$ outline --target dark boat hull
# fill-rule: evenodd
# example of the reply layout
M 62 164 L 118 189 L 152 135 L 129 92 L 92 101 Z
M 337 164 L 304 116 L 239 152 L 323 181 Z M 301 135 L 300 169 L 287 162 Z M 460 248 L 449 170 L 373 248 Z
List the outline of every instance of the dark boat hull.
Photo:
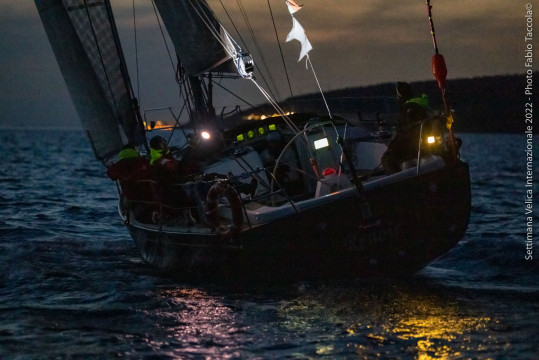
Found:
M 361 193 L 370 206 L 372 216 L 366 220 L 362 217 L 361 204 L 357 194 L 338 199 L 321 207 L 314 207 L 264 225 L 248 229 L 233 239 L 222 239 L 215 235 L 202 235 L 156 231 L 129 224 L 128 228 L 145 261 L 160 268 L 166 269 L 181 277 L 192 278 L 265 279 L 269 280 L 290 279 L 311 279 L 332 277 L 351 278 L 362 276 L 413 274 L 452 248 L 463 236 L 468 226 L 471 202 L 468 164 L 460 163 Z

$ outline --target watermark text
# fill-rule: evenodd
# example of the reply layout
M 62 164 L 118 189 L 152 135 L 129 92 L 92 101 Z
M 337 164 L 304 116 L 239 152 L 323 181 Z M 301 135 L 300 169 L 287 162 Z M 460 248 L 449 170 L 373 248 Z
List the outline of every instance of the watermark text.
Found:
M 524 48 L 524 65 L 526 81 L 523 91 L 524 99 L 524 103 L 523 116 L 526 142 L 525 145 L 525 160 L 526 164 L 525 179 L 525 191 L 526 193 L 524 201 L 525 230 L 525 253 L 524 258 L 527 260 L 533 260 L 534 243 L 533 238 L 534 223 L 533 208 L 534 156 L 533 136 L 534 132 L 534 100 L 533 102 L 534 86 L 533 68 L 534 62 L 533 23 L 533 6 L 530 2 L 525 5 L 525 25 Z

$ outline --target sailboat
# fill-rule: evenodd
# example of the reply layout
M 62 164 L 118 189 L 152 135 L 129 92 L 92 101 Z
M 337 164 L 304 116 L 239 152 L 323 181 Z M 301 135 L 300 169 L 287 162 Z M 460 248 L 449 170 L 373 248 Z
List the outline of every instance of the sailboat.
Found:
M 132 87 L 112 8 L 108 0 L 34 0 L 68 89 L 96 158 L 108 168 L 119 161 L 118 154 L 127 146 L 132 146 L 141 158 L 150 161 L 150 140 L 158 134 L 167 141 L 170 154 L 180 162 L 185 160 L 187 149 L 196 146 L 192 159 L 199 170 L 178 183 L 165 184 L 153 176 L 137 181 L 150 192 L 161 191 L 167 186 L 175 187 L 185 195 L 183 200 L 161 196 L 149 196 L 143 200 L 130 198 L 125 188 L 127 179 L 118 179 L 118 212 L 145 262 L 187 278 L 208 278 L 299 279 L 413 274 L 451 249 L 465 235 L 470 215 L 470 183 L 468 165 L 460 159 L 458 142 L 450 127 L 451 109 L 420 119 L 413 145 L 413 156 L 399 164 L 399 171 L 389 172 L 381 164 L 396 126 L 388 120 L 358 121 L 330 107 L 331 101 L 321 96 L 316 103 L 287 101 L 286 106 L 274 100 L 271 93 L 258 84 L 255 61 L 222 26 L 206 0 L 152 0 L 175 49 L 178 83 L 183 97 L 178 114 L 167 108 L 172 124 L 150 120 L 149 110 L 141 109 Z M 218 112 L 212 104 L 212 89 L 218 78 L 232 78 L 253 83 L 267 101 L 266 105 L 245 110 L 239 105 Z M 312 48 L 302 27 L 293 15 L 300 7 L 292 1 L 285 0 L 294 23 L 288 39 L 301 41 L 303 59 Z M 279 149 L 269 164 L 263 160 L 271 141 L 279 143 Z

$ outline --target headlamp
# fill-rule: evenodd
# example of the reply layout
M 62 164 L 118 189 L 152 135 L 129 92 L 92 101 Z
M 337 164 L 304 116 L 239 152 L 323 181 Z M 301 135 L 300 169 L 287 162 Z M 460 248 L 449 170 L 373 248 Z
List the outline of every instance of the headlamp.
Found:
M 207 131 L 202 131 L 200 134 L 201 138 L 205 140 L 209 140 L 211 138 L 211 134 Z

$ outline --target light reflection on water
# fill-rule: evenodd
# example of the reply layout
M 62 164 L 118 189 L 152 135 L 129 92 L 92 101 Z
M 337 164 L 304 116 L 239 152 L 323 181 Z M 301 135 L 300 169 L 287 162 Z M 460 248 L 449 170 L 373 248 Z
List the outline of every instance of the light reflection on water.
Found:
M 316 354 L 335 356 L 354 354 L 354 358 L 365 359 L 379 358 L 402 359 L 447 359 L 468 358 L 472 354 L 481 355 L 473 358 L 496 358 L 496 354 L 503 353 L 509 344 L 516 349 L 523 345 L 529 349 L 534 345 L 523 340 L 521 344 L 510 334 L 506 333 L 508 320 L 507 315 L 494 312 L 487 304 L 482 304 L 480 299 L 464 299 L 456 293 L 448 293 L 435 287 L 424 287 L 414 282 L 402 282 L 396 278 L 397 285 L 385 281 L 385 284 L 365 283 L 358 284 L 362 289 L 347 286 L 343 287 L 331 285 L 313 289 L 280 307 L 280 314 L 284 317 L 281 323 L 287 330 L 297 332 L 308 331 L 307 340 L 316 332 Z M 528 326 L 534 326 L 533 321 L 528 319 Z M 531 313 L 538 311 L 530 307 Z M 314 323 L 317 327 L 316 331 L 312 328 Z M 529 341 L 531 334 L 526 334 Z M 496 303 L 495 308 L 501 305 Z
M 400 344 L 400 350 L 414 355 L 415 358 L 424 360 L 431 359 L 447 359 L 451 357 L 457 357 L 470 350 L 466 344 L 472 332 L 481 332 L 488 329 L 493 319 L 476 315 L 467 315 L 459 312 L 458 306 L 443 305 L 427 298 L 421 299 L 414 299 L 402 298 L 394 302 L 395 309 L 389 317 L 390 321 L 372 325 L 352 324 L 347 330 L 351 335 L 359 333 L 366 333 L 367 338 L 382 348 L 387 344 Z M 356 349 L 359 356 L 369 357 L 371 350 L 360 344 Z
M 224 303 L 219 296 L 212 296 L 202 289 L 185 287 L 177 288 L 167 288 L 156 291 L 152 296 L 160 306 L 144 311 L 145 315 L 154 320 L 154 328 L 141 339 L 153 352 L 175 357 L 180 356 L 195 356 L 203 354 L 210 358 L 222 358 L 239 357 L 239 351 L 233 350 L 242 336 L 242 325 L 237 322 L 237 311 L 232 305 Z M 226 349 L 230 348 L 230 352 Z

